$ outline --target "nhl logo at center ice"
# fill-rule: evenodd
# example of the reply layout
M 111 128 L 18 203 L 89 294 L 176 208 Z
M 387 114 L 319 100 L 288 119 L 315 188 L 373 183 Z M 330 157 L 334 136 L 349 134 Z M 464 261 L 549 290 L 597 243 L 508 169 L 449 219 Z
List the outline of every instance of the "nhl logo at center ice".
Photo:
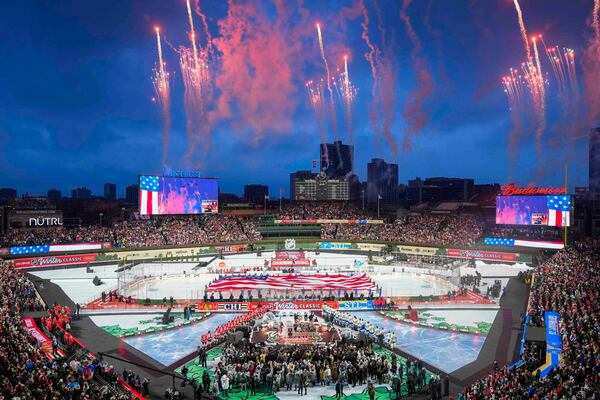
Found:
M 288 250 L 293 250 L 296 248 L 296 244 L 295 239 L 291 238 L 285 240 L 285 249 Z

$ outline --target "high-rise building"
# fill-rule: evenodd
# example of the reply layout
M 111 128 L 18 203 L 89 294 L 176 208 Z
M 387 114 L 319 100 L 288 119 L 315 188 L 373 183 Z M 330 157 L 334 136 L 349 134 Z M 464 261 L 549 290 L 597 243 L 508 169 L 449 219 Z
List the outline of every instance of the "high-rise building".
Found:
M 250 184 L 244 186 L 244 199 L 248 202 L 258 204 L 262 204 L 264 200 L 269 194 L 269 187 L 265 185 L 257 184 Z
M 4 203 L 8 201 L 16 199 L 17 195 L 17 193 L 16 189 L 10 188 L 0 188 L 0 203 Z
M 62 195 L 61 191 L 57 189 L 49 189 L 47 192 L 47 197 L 50 202 L 55 203 L 59 201 L 61 199 Z
M 373 158 L 370 163 L 367 164 L 367 201 L 371 203 L 377 202 L 379 197 L 382 203 L 387 204 L 397 204 L 398 200 L 398 164 L 386 163 L 383 159 Z
M 312 178 L 298 179 L 294 179 L 294 201 L 349 201 L 349 180 L 342 178 L 329 178 L 322 172 Z
M 139 198 L 139 186 L 136 184 L 132 184 L 134 185 L 127 186 L 125 190 L 125 199 L 127 203 L 134 204 L 138 204 Z
M 116 200 L 116 184 L 112 183 L 105 183 L 104 186 L 104 198 L 110 200 Z
M 71 194 L 72 192 L 72 198 L 75 199 L 88 199 L 92 197 L 91 190 L 88 188 L 83 187 L 79 187 L 79 188 L 72 189 Z
M 296 198 L 295 191 L 295 181 L 298 180 L 313 179 L 316 175 L 316 174 L 308 170 L 300 170 L 289 174 L 291 175 L 290 176 L 290 199 L 293 200 Z
M 346 178 L 353 174 L 354 170 L 354 146 L 344 144 L 340 141 L 335 141 L 332 143 L 322 143 L 320 147 L 320 171 L 330 178 Z

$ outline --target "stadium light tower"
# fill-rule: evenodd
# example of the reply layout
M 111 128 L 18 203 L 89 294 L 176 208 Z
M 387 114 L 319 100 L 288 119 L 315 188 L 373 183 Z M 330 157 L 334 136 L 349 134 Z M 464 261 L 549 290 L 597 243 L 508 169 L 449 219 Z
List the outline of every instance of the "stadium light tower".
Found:
M 365 192 L 363 188 L 361 191 L 362 206 L 362 210 L 364 214 L 365 204 Z

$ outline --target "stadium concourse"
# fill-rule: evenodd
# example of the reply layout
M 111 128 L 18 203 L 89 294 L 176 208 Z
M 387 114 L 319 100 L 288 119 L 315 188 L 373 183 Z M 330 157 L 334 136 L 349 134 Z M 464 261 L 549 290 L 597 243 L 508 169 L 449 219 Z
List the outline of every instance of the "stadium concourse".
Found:
M 112 226 L 10 232 L 2 238 L 3 247 L 33 246 L 25 250 L 36 252 L 38 247 L 70 243 L 111 243 L 91 258 L 81 253 L 5 255 L 0 283 L 2 306 L 1 394 L 6 398 L 198 398 L 286 399 L 303 395 L 314 398 L 351 397 L 356 399 L 437 398 L 593 398 L 598 395 L 598 274 L 600 263 L 597 241 L 578 241 L 562 250 L 546 252 L 503 250 L 483 244 L 483 238 L 520 234 L 492 228 L 483 216 L 418 214 L 383 223 L 344 223 L 339 220 L 369 220 L 361 211 L 338 204 L 294 205 L 272 218 L 282 220 L 328 220 L 337 222 L 320 224 L 320 237 L 311 242 L 308 238 L 262 240 L 264 219 L 222 215 L 195 217 L 168 217 L 120 222 Z

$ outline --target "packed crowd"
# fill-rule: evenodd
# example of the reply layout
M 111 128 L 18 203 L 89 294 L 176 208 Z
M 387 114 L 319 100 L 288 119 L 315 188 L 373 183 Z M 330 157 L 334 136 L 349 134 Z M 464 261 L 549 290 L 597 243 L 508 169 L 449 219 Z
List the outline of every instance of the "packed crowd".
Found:
M 390 241 L 417 244 L 453 245 L 472 245 L 482 240 L 483 225 L 477 218 L 469 216 L 441 216 L 425 214 L 420 214 L 398 219 L 392 223 L 359 225 L 345 224 L 323 224 L 321 234 L 322 239 L 337 240 L 365 240 Z
M 81 351 L 76 351 L 73 338 L 69 331 L 69 310 L 57 306 L 48 311 L 48 316 L 44 318 L 43 329 L 48 329 L 52 335 L 51 349 L 43 348 L 34 337 L 30 335 L 21 319 L 25 311 L 44 309 L 38 299 L 32 283 L 22 274 L 7 265 L 2 265 L 0 272 L 0 397 L 10 399 L 83 399 L 121 400 L 130 399 L 131 395 L 119 386 L 117 373 L 109 366 Z
M 278 218 L 283 219 L 301 220 L 312 219 L 364 219 L 368 218 L 358 209 L 344 203 L 320 202 L 315 202 L 303 203 L 293 203 L 287 206 L 283 211 L 279 213 Z
M 536 270 L 531 289 L 531 305 L 528 313 L 533 324 L 544 325 L 544 311 L 557 311 L 560 317 L 560 332 L 563 344 L 561 365 L 551 371 L 545 378 L 541 378 L 535 368 L 544 360 L 532 361 L 531 357 L 537 358 L 535 350 L 524 353 L 527 358 L 523 366 L 511 369 L 497 369 L 465 390 L 456 398 L 467 399 L 595 399 L 600 398 L 600 349 L 598 339 L 600 332 L 600 240 L 588 239 L 577 243 L 559 252 Z
M 75 242 L 104 242 L 102 241 L 112 242 L 113 238 L 111 230 L 109 228 L 97 226 L 82 226 L 69 229 L 63 227 L 51 228 L 38 228 L 34 230 L 18 230 L 9 228 L 2 237 L 1 244 L 5 246 L 35 245 L 46 244 L 55 244 Z

